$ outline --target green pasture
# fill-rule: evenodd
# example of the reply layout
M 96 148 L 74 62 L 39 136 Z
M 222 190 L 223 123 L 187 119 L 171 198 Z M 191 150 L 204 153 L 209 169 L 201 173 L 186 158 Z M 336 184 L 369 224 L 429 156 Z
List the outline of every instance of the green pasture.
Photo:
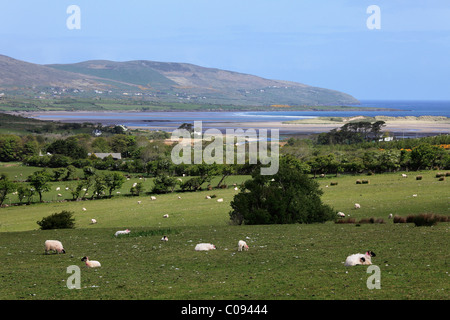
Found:
M 128 299 L 187 300 L 218 299 L 268 300 L 390 299 L 449 300 L 449 224 L 440 223 L 432 227 L 416 227 L 412 224 L 394 224 L 388 217 L 389 213 L 403 215 L 431 212 L 448 215 L 450 211 L 448 178 L 443 182 L 435 178 L 436 171 L 411 172 L 406 179 L 399 173 L 382 174 L 369 176 L 331 176 L 317 179 L 324 193 L 322 199 L 335 209 L 357 219 L 370 217 L 383 218 L 384 224 L 337 224 L 331 221 L 323 224 L 313 224 L 238 226 L 229 224 L 230 201 L 237 192 L 232 188 L 160 195 L 153 202 L 148 194 L 136 197 L 127 195 L 132 184 L 141 180 L 134 178 L 126 181 L 120 193 L 109 199 L 44 203 L 0 208 L 0 245 L 1 275 L 0 299 L 23 299 L 27 300 L 52 299 Z M 377 254 L 371 261 L 380 268 L 380 289 L 368 289 L 367 281 L 370 276 L 366 266 L 344 267 L 345 256 L 371 249 Z M 74 211 L 76 229 L 38 231 L 37 220 L 63 210 Z M 72 265 L 81 267 L 81 289 L 68 289 L 66 284 L 69 275 L 66 268 Z M 59 239 L 64 245 L 67 254 L 44 254 L 44 241 L 48 239 Z M 102 268 L 88 270 L 80 260 L 84 255 L 101 262 Z M 206 252 L 195 252 L 194 247 L 199 242 L 211 242 L 217 246 L 217 250 Z M 246 240 L 250 248 L 248 252 L 237 252 L 237 242 L 241 239 Z M 65 187 L 62 183 L 52 183 L 52 190 L 45 196 L 51 199 L 57 194 L 56 186 Z M 249 177 L 229 177 L 226 184 L 240 183 Z M 128 228 L 132 231 L 129 235 L 115 238 L 113 233 Z M 370 179 L 370 184 L 355 184 L 356 179 Z M 165 233 L 169 238 L 168 243 L 160 240 Z M 354 203 L 359 203 L 362 209 L 354 210 Z M 414 180 L 417 174 L 424 176 L 422 180 Z M 98 224 L 89 224 L 92 218 L 97 220 Z M 213 195 L 217 198 L 205 199 L 206 195 Z M 225 202 L 216 202 L 218 198 L 223 198 Z M 339 184 L 331 186 L 331 181 Z

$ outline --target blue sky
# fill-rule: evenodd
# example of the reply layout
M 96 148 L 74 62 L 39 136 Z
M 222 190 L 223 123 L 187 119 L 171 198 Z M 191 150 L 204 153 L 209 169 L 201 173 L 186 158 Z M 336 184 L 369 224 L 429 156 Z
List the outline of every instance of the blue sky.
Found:
M 94 59 L 105 59 L 118 61 L 147 60 L 189 63 L 252 74 L 271 79 L 288 80 L 346 92 L 361 100 L 368 99 L 450 100 L 450 0 L 254 0 L 175 0 L 143 1 L 33 0 L 10 1 L 0 0 L 0 54 L 35 63 L 70 63 Z M 65 12 L 70 5 L 78 5 L 81 11 L 81 30 L 69 30 L 65 21 L 70 15 Z M 365 12 L 370 5 L 377 5 L 381 11 L 381 29 L 370 30 L 365 23 L 372 14 Z

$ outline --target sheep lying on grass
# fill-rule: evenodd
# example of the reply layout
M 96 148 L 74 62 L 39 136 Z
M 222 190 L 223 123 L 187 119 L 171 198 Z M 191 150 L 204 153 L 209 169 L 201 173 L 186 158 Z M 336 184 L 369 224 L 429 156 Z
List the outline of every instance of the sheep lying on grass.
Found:
M 117 231 L 115 234 L 116 237 L 120 235 L 127 234 L 131 233 L 130 232 L 130 230 L 128 229 L 125 230 Z
M 360 204 L 356 203 L 355 202 L 354 208 L 356 209 L 360 209 L 361 208 Z
M 361 253 L 351 255 L 347 257 L 345 262 L 345 266 L 365 265 L 370 265 L 372 264 L 371 259 L 371 257 L 376 257 L 375 253 L 369 250 L 364 254 L 359 254 Z
M 200 243 L 196 245 L 195 250 L 196 251 L 205 251 L 214 250 L 216 249 L 215 245 L 214 245 L 210 243 Z
M 97 267 L 101 267 L 101 265 L 99 261 L 94 261 L 88 260 L 90 259 L 86 256 L 82 258 L 81 261 L 85 261 L 86 266 L 92 268 Z
M 45 243 L 45 251 L 46 255 L 49 251 L 54 251 L 59 254 L 60 253 L 66 253 L 61 242 L 57 240 L 46 240 Z

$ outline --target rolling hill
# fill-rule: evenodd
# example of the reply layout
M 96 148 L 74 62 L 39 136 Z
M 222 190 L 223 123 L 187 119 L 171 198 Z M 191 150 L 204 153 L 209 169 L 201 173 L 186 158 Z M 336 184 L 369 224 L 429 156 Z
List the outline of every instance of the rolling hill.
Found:
M 16 94 L 56 94 L 61 96 L 88 97 L 96 96 L 114 98 L 139 98 L 147 101 L 164 102 L 185 102 L 203 104 L 220 104 L 252 106 L 288 105 L 295 106 L 307 105 L 311 106 L 359 104 L 358 100 L 347 94 L 338 91 L 310 86 L 303 84 L 289 81 L 265 79 L 257 76 L 213 68 L 208 68 L 186 63 L 159 62 L 142 60 L 119 62 L 103 60 L 93 60 L 71 64 L 58 64 L 40 65 L 26 62 L 0 55 L 0 92 Z

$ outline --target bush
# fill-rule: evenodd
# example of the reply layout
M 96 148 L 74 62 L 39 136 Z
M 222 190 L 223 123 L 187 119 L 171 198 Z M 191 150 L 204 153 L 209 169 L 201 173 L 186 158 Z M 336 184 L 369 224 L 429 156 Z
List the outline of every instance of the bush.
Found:
M 63 210 L 63 211 L 59 213 L 55 213 L 49 216 L 45 217 L 40 221 L 37 221 L 37 223 L 40 227 L 41 230 L 56 229 L 61 229 L 74 228 L 75 226 L 73 215 L 73 212 L 71 212 Z
M 322 193 L 317 182 L 311 179 L 297 167 L 295 161 L 282 157 L 280 160 L 279 172 L 272 176 L 262 175 L 256 169 L 252 175 L 252 179 L 245 182 L 243 187 L 240 192 L 236 195 L 231 203 L 232 210 L 230 213 L 230 218 L 233 223 L 240 224 L 244 223 L 248 225 L 259 224 L 277 224 L 310 223 L 324 222 L 330 220 L 334 220 L 336 213 L 330 206 L 323 204 L 320 197 Z

